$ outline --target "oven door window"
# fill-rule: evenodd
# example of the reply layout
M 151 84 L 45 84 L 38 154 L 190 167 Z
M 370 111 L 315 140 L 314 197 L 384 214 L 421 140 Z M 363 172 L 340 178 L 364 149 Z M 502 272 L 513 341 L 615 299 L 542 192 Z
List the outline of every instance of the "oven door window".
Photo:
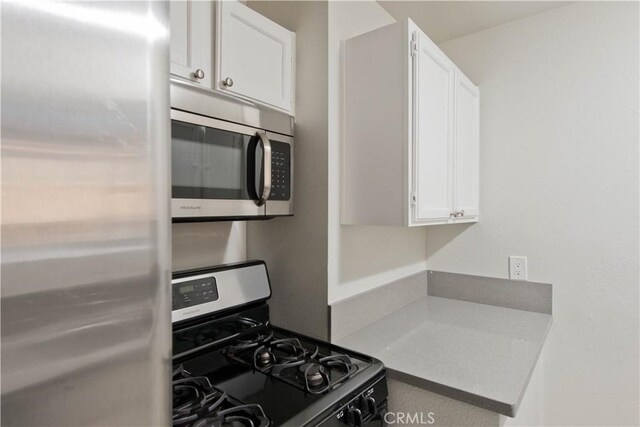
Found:
M 247 185 L 247 180 L 249 175 L 247 151 L 250 145 L 251 136 L 223 130 L 211 128 L 173 120 L 172 125 L 172 198 L 199 199 L 224 199 L 251 200 Z M 256 153 L 260 158 L 262 153 Z

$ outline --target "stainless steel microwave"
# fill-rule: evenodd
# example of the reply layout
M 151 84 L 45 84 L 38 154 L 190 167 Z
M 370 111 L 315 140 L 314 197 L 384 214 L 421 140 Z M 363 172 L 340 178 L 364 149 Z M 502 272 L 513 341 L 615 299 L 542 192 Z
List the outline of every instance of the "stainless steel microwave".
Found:
M 173 222 L 192 221 L 262 219 L 293 214 L 293 137 L 264 129 L 184 111 L 173 108 L 171 112 L 171 154 L 172 197 L 171 204 Z

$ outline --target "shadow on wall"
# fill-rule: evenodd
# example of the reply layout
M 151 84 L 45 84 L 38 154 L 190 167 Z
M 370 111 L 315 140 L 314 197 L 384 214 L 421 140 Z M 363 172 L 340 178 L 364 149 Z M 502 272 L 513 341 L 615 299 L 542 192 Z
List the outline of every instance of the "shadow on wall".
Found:
M 426 238 L 432 239 L 432 234 L 430 229 L 427 237 L 426 227 L 414 228 L 377 226 L 342 226 L 340 237 L 340 255 L 343 259 L 348 253 L 348 262 L 340 262 L 339 279 L 341 283 L 352 282 L 367 277 L 387 272 L 408 266 L 424 263 L 428 256 Z M 442 230 L 434 234 L 436 245 L 430 243 L 428 247 L 437 251 L 467 229 L 470 224 L 453 225 L 434 227 Z
M 427 260 L 445 246 L 450 243 L 472 226 L 477 226 L 476 223 L 466 223 L 462 224 L 453 224 L 449 225 L 428 227 L 427 236 L 426 258 Z

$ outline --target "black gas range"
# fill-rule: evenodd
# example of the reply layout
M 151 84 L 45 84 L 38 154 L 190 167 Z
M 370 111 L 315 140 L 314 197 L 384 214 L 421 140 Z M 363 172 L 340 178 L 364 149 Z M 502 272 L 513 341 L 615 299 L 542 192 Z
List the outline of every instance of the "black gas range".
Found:
M 182 427 L 265 426 L 382 426 L 387 402 L 387 390 L 384 365 L 376 359 L 272 325 L 269 320 L 269 308 L 266 302 L 271 293 L 266 264 L 260 260 L 243 263 L 175 273 L 172 283 L 173 301 L 173 425 Z

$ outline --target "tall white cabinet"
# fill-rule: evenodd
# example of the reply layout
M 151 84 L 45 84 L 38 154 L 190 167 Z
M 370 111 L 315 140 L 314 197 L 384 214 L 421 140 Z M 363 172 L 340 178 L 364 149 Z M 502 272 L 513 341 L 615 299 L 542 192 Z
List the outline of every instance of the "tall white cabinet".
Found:
M 295 33 L 290 31 L 237 1 L 231 0 L 217 1 L 175 0 L 170 2 L 171 39 L 170 62 L 170 71 L 174 79 L 198 86 L 204 90 L 209 90 L 248 102 L 254 103 L 294 115 Z
M 345 44 L 345 80 L 344 95 L 345 115 L 343 165 L 342 224 L 414 226 L 478 221 L 479 214 L 479 90 L 430 39 L 410 19 L 384 27 L 349 40 Z

